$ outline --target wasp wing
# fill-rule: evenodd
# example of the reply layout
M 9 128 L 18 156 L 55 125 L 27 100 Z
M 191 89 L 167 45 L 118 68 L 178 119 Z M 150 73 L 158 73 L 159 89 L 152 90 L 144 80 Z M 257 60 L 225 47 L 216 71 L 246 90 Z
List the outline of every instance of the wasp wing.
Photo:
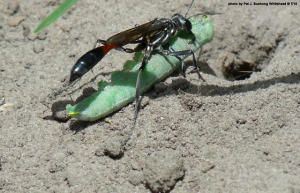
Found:
M 161 29 L 165 28 L 165 23 L 158 20 L 159 19 L 155 19 L 149 22 L 133 28 L 127 30 L 119 33 L 110 37 L 106 42 L 108 44 L 115 44 L 121 46 L 131 43 L 132 43 L 137 40 L 148 35 L 150 35 L 156 32 L 157 31 L 158 33 Z

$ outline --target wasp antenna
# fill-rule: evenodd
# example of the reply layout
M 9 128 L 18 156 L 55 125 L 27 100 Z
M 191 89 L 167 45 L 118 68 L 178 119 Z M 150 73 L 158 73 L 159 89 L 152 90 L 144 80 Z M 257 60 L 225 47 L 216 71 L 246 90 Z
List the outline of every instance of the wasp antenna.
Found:
M 212 12 L 206 11 L 208 12 L 200 13 L 196 14 L 189 17 L 188 18 L 188 19 L 199 16 L 199 15 L 203 15 L 201 16 L 206 15 L 215 15 L 224 14 L 222 13 Z
M 194 0 L 192 0 L 192 1 L 185 15 L 185 19 L 186 18 L 188 13 L 192 6 L 194 2 Z

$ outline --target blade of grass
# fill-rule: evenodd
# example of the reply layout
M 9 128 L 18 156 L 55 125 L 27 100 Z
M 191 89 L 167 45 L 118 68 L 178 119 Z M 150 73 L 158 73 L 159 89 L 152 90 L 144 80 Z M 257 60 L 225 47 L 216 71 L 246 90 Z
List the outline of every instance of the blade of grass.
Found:
M 39 32 L 55 21 L 62 15 L 71 7 L 75 4 L 76 4 L 78 0 L 66 0 L 54 11 L 45 19 L 40 24 L 34 31 L 34 33 L 38 33 Z

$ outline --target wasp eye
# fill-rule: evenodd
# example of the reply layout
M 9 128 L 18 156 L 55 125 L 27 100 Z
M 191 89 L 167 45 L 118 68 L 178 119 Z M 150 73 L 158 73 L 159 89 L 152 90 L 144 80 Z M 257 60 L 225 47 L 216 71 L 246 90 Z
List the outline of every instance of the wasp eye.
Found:
M 186 27 L 187 31 L 191 31 L 192 27 L 191 23 L 189 22 L 191 21 L 186 20 Z

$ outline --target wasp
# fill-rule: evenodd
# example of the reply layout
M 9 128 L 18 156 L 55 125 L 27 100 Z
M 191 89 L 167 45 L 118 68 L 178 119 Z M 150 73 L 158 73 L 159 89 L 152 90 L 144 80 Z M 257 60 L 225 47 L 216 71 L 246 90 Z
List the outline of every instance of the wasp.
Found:
M 90 70 L 112 49 L 117 49 L 129 53 L 143 51 L 144 55 L 141 66 L 138 71 L 136 86 L 136 95 L 135 99 L 136 103 L 135 108 L 135 121 L 139 108 L 141 95 L 140 91 L 141 79 L 141 75 L 151 55 L 154 51 L 173 56 L 180 60 L 182 69 L 184 68 L 184 63 L 180 56 L 189 55 L 193 55 L 193 63 L 197 70 L 199 76 L 199 69 L 196 63 L 195 55 L 192 50 L 175 51 L 171 48 L 168 45 L 171 39 L 179 32 L 183 31 L 194 36 L 191 30 L 192 26 L 190 22 L 186 17 L 194 1 L 193 0 L 190 5 L 184 17 L 183 15 L 176 13 L 170 18 L 165 18 L 155 19 L 147 23 L 135 27 L 119 33 L 110 37 L 106 40 L 99 39 L 96 43 L 102 44 L 102 46 L 96 47 L 86 53 L 81 57 L 80 57 L 72 68 L 69 82 L 71 83 L 77 80 Z M 129 44 L 138 44 L 134 49 L 123 47 Z

